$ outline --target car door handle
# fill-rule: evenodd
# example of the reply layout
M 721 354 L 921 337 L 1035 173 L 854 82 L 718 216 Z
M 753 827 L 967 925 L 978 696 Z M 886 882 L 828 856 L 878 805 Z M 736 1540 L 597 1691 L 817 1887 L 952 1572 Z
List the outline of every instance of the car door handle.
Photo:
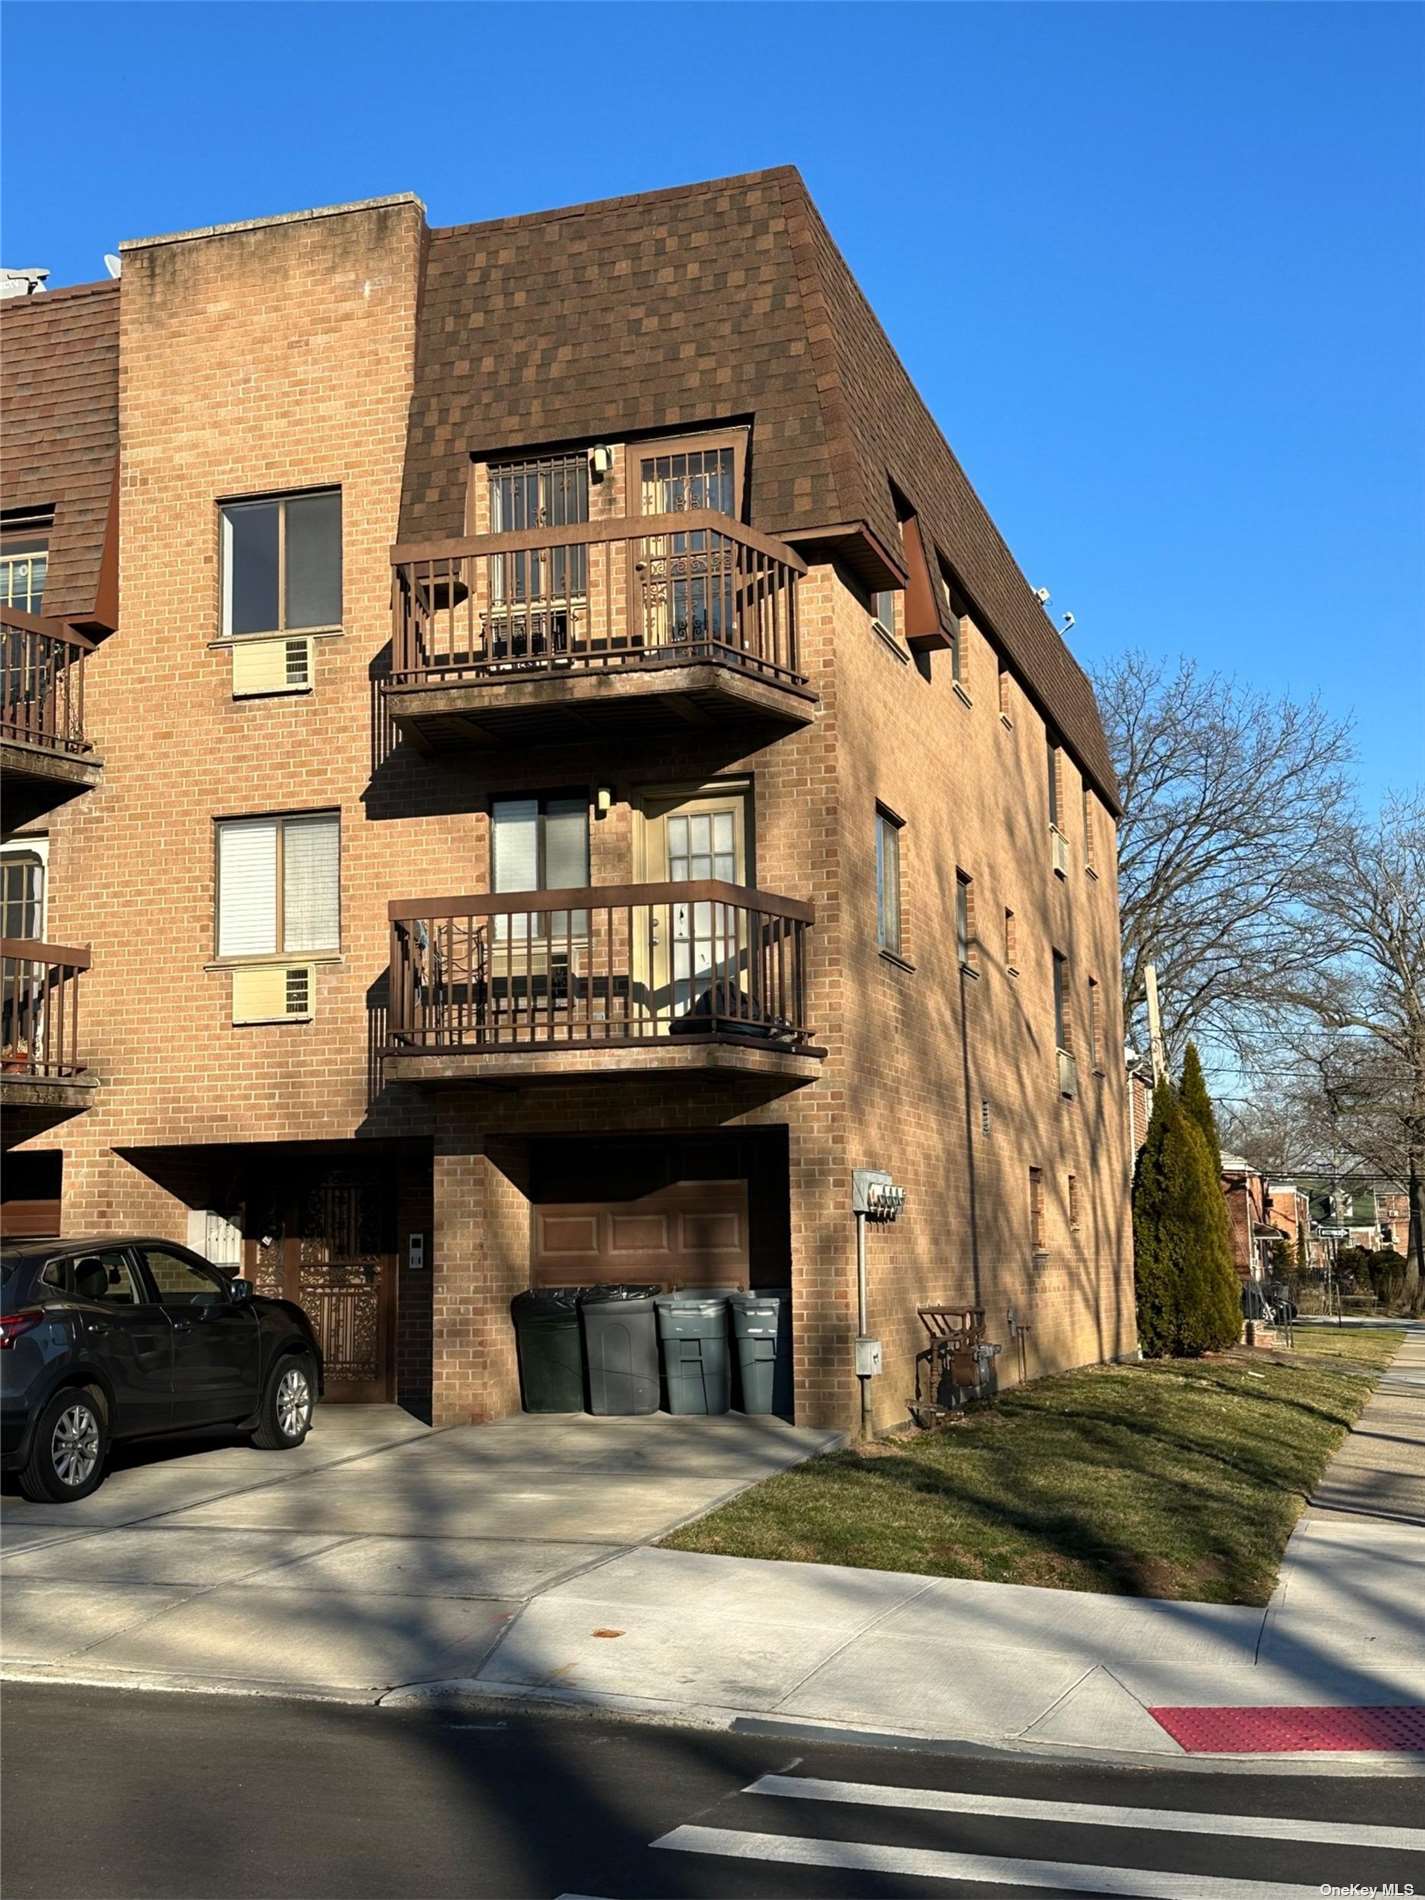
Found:
M 185 1333 L 191 1332 L 192 1328 L 192 1322 L 185 1320 L 173 1320 L 174 1332 Z
M 109 1332 L 110 1328 L 108 1322 L 100 1322 L 92 1321 L 87 1323 L 87 1331 L 91 1334 L 105 1334 Z

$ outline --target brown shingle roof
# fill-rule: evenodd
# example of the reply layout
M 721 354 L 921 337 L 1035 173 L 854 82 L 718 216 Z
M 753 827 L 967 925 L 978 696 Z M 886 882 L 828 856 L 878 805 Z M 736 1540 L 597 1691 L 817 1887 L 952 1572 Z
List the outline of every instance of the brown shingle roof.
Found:
M 952 565 L 1014 667 L 1101 793 L 1117 808 L 1115 779 L 1090 685 L 1048 619 L 901 364 L 794 170 L 788 168 L 431 233 L 424 285 L 400 529 L 403 541 L 462 534 L 469 454 L 752 416 L 751 511 L 754 523 L 780 535 L 861 519 L 892 549 L 900 545 L 890 481 L 915 508 L 930 538 Z
M 94 608 L 118 444 L 118 282 L 105 281 L 0 301 L 0 428 L 4 428 L 0 467 L 0 503 L 5 509 L 53 504 L 55 512 L 44 601 L 45 614 L 85 616 Z

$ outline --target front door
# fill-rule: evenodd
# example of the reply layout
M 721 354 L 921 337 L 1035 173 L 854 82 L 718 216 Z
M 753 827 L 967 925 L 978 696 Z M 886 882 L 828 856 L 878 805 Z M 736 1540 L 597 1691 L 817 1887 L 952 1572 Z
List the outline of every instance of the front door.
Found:
M 694 1021 L 738 1014 L 731 995 L 741 982 L 746 960 L 746 913 L 726 903 L 704 898 L 673 899 L 656 922 L 651 949 L 652 1002 L 660 1021 Z M 687 797 L 648 801 L 644 808 L 645 860 L 649 881 L 678 885 L 717 881 L 743 887 L 748 883 L 748 833 L 746 791 L 734 788 Z
M 266 1217 L 267 1233 L 244 1240 L 245 1273 L 259 1293 L 292 1300 L 305 1311 L 321 1347 L 324 1364 L 324 1398 L 329 1402 L 387 1402 L 393 1397 L 396 1242 L 395 1184 L 381 1176 L 382 1162 L 376 1157 L 369 1169 L 314 1163 L 298 1168 Z
M 259 1320 L 250 1303 L 231 1301 L 223 1275 L 178 1247 L 150 1245 L 141 1250 L 151 1285 L 171 1324 L 173 1333 L 173 1426 L 236 1422 L 255 1413 L 259 1396 L 260 1360 Z

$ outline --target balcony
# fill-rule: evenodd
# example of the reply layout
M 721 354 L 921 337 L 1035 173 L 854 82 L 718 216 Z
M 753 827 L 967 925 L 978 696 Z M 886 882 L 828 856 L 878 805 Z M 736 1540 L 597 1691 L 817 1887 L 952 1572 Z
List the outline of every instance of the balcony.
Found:
M 84 667 L 93 643 L 58 620 L 39 618 L 0 604 L 0 765 L 5 777 L 7 831 L 24 824 L 98 782 L 101 768 L 84 733 Z
M 385 1081 L 528 1083 L 546 1079 L 661 1075 L 744 1075 L 795 1087 L 816 1077 L 823 1051 L 812 1046 L 805 1018 L 806 936 L 813 918 L 810 905 L 718 880 L 398 902 L 389 907 L 391 942 L 387 1028 L 381 1061 Z
M 523 745 L 635 734 L 706 731 L 733 719 L 784 729 L 810 723 L 816 702 L 798 658 L 797 581 L 807 568 L 791 548 L 714 510 L 696 509 L 673 514 L 614 519 L 393 549 L 392 672 L 382 686 L 387 711 L 403 734 L 425 751 L 515 742 Z
M 0 938 L 0 1105 L 3 1109 L 6 1144 L 26 1139 L 91 1104 L 95 1083 L 80 1056 L 78 1017 L 80 977 L 90 966 L 89 948 L 67 948 L 29 939 Z

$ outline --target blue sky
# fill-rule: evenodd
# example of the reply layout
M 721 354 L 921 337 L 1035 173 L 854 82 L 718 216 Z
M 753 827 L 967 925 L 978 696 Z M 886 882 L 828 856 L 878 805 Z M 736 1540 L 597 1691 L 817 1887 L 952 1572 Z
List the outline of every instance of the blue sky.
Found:
M 50 267 L 55 285 L 95 278 L 120 238 L 412 188 L 449 224 L 795 161 L 924 394 L 1030 576 L 1078 619 L 1072 643 L 1084 662 L 1135 643 L 1303 694 L 1318 689 L 1357 720 L 1365 796 L 1422 779 L 1425 688 L 1425 11 L 1413 5 L 353 5 L 6 5 L 4 9 L 4 261 Z

